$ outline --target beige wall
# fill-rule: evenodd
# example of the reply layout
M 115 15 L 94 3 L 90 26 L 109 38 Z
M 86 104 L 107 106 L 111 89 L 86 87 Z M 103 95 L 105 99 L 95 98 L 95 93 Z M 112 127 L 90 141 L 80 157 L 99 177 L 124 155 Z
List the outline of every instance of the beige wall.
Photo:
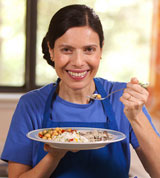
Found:
M 20 96 L 22 95 L 18 94 L 12 94 L 14 95 L 8 94 L 0 94 L 0 155 L 3 148 L 5 140 L 6 139 L 9 127 L 12 116 L 15 109 Z
M 12 117 L 13 114 L 16 107 L 18 101 L 21 95 L 22 94 L 2 94 L 1 92 L 0 97 L 0 156 L 6 139 L 9 127 Z M 0 160 L 0 176 L 5 176 L 5 178 L 8 174 L 8 167 L 6 162 Z
M 18 101 L 21 95 L 22 94 L 2 94 L 1 92 L 0 97 L 0 156 L 6 139 L 10 123 L 11 120 Z M 5 176 L 5 178 L 8 174 L 8 167 L 6 162 L 0 160 L 0 176 Z

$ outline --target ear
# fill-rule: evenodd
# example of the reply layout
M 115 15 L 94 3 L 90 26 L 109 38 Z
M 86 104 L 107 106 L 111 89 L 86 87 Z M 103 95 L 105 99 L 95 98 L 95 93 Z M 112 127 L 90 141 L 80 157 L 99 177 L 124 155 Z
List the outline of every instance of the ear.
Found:
M 47 45 L 48 47 L 51 60 L 54 61 L 54 55 L 53 50 L 50 46 L 49 42 L 47 42 Z
M 102 46 L 101 50 L 103 50 L 104 45 L 104 41 L 102 42 Z
M 99 59 L 102 59 L 103 48 L 104 46 L 104 40 L 102 43 L 101 54 L 101 58 Z

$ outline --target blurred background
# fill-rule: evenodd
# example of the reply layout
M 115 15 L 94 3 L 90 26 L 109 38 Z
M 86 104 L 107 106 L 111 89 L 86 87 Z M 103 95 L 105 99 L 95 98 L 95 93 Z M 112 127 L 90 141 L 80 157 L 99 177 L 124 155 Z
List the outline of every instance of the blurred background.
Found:
M 99 16 L 103 26 L 105 39 L 102 59 L 97 77 L 102 77 L 109 80 L 127 82 L 129 81 L 131 77 L 137 77 L 142 82 L 149 82 L 150 84 L 149 88 L 150 96 L 147 107 L 152 116 L 156 126 L 159 130 L 160 114 L 160 31 L 160 0 L 79 0 L 75 0 L 74 4 L 85 4 L 93 8 Z M 55 81 L 57 77 L 53 68 L 47 64 L 43 57 L 41 50 L 41 42 L 47 31 L 50 20 L 55 12 L 64 6 L 72 4 L 74 0 L 63 0 L 59 1 L 53 0 L 0 0 L 0 116 L 1 114 L 0 121 L 2 129 L 0 127 L 0 154 L 3 147 L 11 119 L 15 108 L 19 98 L 22 94 L 28 91 L 42 86 L 48 83 Z M 5 171 L 2 171 L 3 163 L 0 169 L 0 174 L 6 174 Z
M 153 5 L 153 0 L 95 0 L 89 1 L 76 0 L 75 3 L 79 4 L 84 3 L 94 9 L 100 17 L 103 26 L 105 38 L 103 57 L 98 75 L 106 78 L 112 80 L 129 81 L 131 76 L 137 76 L 140 80 L 145 82 L 149 80 L 149 71 L 151 52 L 151 35 L 152 27 Z M 0 75 L 0 86 L 17 86 L 21 87 L 25 85 L 25 69 L 26 51 L 27 53 L 26 44 L 27 40 L 37 44 L 33 44 L 36 62 L 35 71 L 35 85 L 43 85 L 54 80 L 57 77 L 52 67 L 49 66 L 43 58 L 41 50 L 41 42 L 47 31 L 50 20 L 53 15 L 57 10 L 66 5 L 73 4 L 71 0 L 63 0 L 59 1 L 49 0 L 37 0 L 37 7 L 31 7 L 29 8 L 34 8 L 36 14 L 36 19 L 31 19 L 34 24 L 25 23 L 28 20 L 33 13 L 31 9 L 27 9 L 26 4 L 26 0 L 0 0 Z M 34 30 L 35 35 L 34 39 L 26 36 L 26 29 L 28 33 Z M 36 5 L 35 2 L 29 2 L 34 6 Z M 28 12 L 32 14 L 25 14 Z M 28 19 L 26 19 L 26 15 L 27 15 Z

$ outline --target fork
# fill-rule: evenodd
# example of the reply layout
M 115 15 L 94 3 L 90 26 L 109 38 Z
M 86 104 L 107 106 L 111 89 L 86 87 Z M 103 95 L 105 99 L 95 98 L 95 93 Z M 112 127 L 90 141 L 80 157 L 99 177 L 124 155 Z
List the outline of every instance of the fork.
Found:
M 122 89 L 118 89 L 110 93 L 106 96 L 102 98 L 100 94 L 92 94 L 91 96 L 87 96 L 87 98 L 89 98 L 93 100 L 100 100 L 100 101 L 105 99 L 112 95 L 113 94 L 120 91 L 126 89 L 124 88 L 120 88 Z M 139 83 L 140 86 L 146 89 L 147 89 L 147 88 L 149 85 L 149 83 Z

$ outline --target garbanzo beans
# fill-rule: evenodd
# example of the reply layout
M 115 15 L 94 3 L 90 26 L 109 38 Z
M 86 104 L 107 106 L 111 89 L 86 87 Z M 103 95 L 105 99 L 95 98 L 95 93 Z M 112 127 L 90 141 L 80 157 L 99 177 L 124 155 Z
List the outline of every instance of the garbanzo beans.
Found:
M 99 94 L 97 94 L 96 97 L 96 99 L 101 99 L 101 95 Z
M 72 134 L 73 131 L 77 131 L 70 128 L 66 129 L 58 128 L 58 127 L 54 129 L 51 129 L 53 128 L 46 130 L 44 130 L 38 133 L 38 136 L 43 139 L 51 140 L 54 136 L 57 136 L 65 132 L 71 132 Z
M 91 98 L 99 100 L 102 98 L 100 94 L 93 94 L 91 97 Z

